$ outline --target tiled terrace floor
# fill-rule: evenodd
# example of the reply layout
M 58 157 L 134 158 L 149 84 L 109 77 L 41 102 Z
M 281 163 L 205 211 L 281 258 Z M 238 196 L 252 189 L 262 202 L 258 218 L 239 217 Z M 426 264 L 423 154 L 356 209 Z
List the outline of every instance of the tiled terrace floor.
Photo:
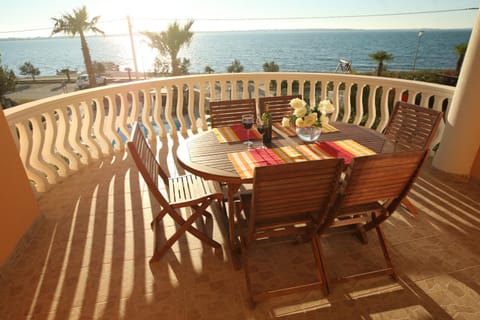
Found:
M 226 247 L 227 242 L 220 211 L 213 207 L 214 221 L 206 221 L 205 226 L 213 235 L 214 239 L 224 244 L 224 252 L 214 252 L 191 237 L 183 237 L 161 261 L 149 265 L 152 248 L 152 233 L 149 225 L 152 215 L 158 208 L 151 198 L 128 155 L 123 154 L 89 166 L 58 185 L 40 199 L 42 215 L 30 242 L 5 269 L 0 280 L 0 319 L 196 319 L 480 319 L 480 186 L 476 183 L 465 184 L 425 168 L 410 195 L 421 213 L 414 218 L 402 209 L 385 223 L 384 229 L 400 279 L 397 283 L 388 276 L 336 285 L 328 298 L 319 292 L 291 295 L 259 303 L 255 309 L 249 309 L 243 271 L 233 269 Z M 253 258 L 257 288 L 288 281 L 300 281 L 314 276 L 309 245 L 293 244 L 284 248 L 266 247 L 256 251 Z M 373 232 L 366 247 L 350 236 L 324 239 L 327 262 L 332 272 L 345 272 L 352 268 L 364 268 L 383 260 Z M 164 161 L 175 175 L 174 152 L 164 152 L 173 146 L 160 145 Z M 166 223 L 164 232 L 169 233 L 174 228 L 172 223 Z

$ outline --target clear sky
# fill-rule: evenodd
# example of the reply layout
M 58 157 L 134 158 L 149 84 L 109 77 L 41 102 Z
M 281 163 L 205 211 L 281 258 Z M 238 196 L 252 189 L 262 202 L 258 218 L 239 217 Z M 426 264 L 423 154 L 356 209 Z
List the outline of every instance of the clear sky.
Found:
M 0 38 L 17 37 L 49 36 L 53 26 L 52 17 L 59 17 L 65 13 L 71 13 L 73 9 L 85 5 L 91 17 L 100 16 L 99 28 L 109 34 L 119 34 L 128 32 L 126 16 L 130 15 L 134 31 L 163 31 L 168 24 L 176 20 L 182 23 L 189 19 L 195 20 L 192 31 L 276 29 L 333 28 L 378 29 L 472 28 L 478 10 L 460 10 L 479 7 L 480 0 L 304 0 L 149 0 L 69 0 L 65 1 L 51 0 L 0 0 L 2 15 L 0 22 Z M 460 11 L 435 12 L 455 9 Z M 412 14 L 427 11 L 431 13 Z M 22 32 L 13 32 L 19 30 L 31 30 Z

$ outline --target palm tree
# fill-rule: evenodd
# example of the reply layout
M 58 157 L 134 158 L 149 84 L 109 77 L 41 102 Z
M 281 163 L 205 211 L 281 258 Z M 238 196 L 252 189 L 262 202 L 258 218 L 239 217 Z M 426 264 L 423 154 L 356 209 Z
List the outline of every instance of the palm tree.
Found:
M 387 52 L 382 50 L 383 51 L 378 51 L 374 53 L 369 54 L 369 57 L 378 62 L 377 75 L 378 76 L 380 76 L 384 68 L 384 61 L 389 61 L 394 59 L 393 54 Z
M 104 32 L 97 28 L 96 25 L 100 17 L 98 15 L 90 20 L 85 6 L 82 7 L 73 10 L 73 14 L 64 14 L 59 18 L 52 18 L 55 23 L 51 34 L 64 33 L 73 37 L 78 34 L 80 36 L 81 44 L 81 48 L 83 55 L 85 65 L 89 79 L 90 87 L 95 87 L 96 85 L 94 70 L 89 49 L 85 37 L 85 33 L 90 31 L 97 33 L 104 34 Z
M 31 76 L 33 81 L 35 81 L 35 76 L 39 75 L 40 74 L 40 70 L 33 65 L 30 61 L 26 61 L 21 67 L 20 65 L 20 74 L 23 75 L 29 75 Z
M 174 76 L 183 74 L 188 64 L 185 64 L 185 58 L 183 61 L 178 58 L 178 54 L 181 48 L 189 45 L 194 34 L 190 29 L 195 21 L 189 20 L 182 28 L 176 21 L 168 26 L 167 30 L 159 33 L 146 31 L 141 33 L 148 38 L 150 47 L 158 50 L 161 55 L 168 55 L 170 59 L 172 74 Z
M 70 83 L 71 78 L 70 73 L 73 71 L 69 69 L 69 67 L 66 68 L 62 69 L 61 68 L 60 72 L 66 75 L 68 83 L 69 81 Z
M 465 42 L 454 46 L 454 49 L 458 57 L 456 65 L 456 71 L 457 75 L 459 75 L 463 62 L 466 52 L 468 44 L 468 42 Z
M 244 67 L 241 64 L 239 60 L 235 59 L 234 60 L 231 65 L 227 67 L 227 72 L 232 73 L 238 73 L 243 72 Z
M 204 72 L 210 74 L 214 73 L 214 69 L 209 65 L 207 65 L 204 70 L 206 71 Z
M 263 68 L 264 72 L 278 72 L 279 70 L 279 66 L 273 61 L 269 62 L 265 62 L 263 65 Z

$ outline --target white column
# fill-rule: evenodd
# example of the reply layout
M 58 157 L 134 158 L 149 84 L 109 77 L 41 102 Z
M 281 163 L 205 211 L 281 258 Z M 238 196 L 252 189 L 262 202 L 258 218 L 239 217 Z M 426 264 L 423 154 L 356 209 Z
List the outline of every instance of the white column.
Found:
M 480 37 L 480 10 L 475 21 L 460 75 L 451 103 L 446 120 L 446 125 L 442 140 L 438 151 L 433 161 L 433 166 L 445 172 L 465 176 L 469 175 L 480 145 Z

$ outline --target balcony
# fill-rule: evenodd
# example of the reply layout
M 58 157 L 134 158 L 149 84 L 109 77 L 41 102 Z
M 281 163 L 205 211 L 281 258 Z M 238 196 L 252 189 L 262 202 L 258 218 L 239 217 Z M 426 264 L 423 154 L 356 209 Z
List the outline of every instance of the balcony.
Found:
M 386 277 L 339 284 L 326 299 L 320 291 L 272 299 L 261 303 L 253 310 L 249 309 L 243 273 L 233 269 L 227 248 L 228 242 L 219 208 L 213 207 L 214 219 L 205 225 L 216 240 L 224 244 L 222 252 L 213 252 L 190 235 L 182 239 L 160 262 L 149 264 L 153 238 L 149 223 L 159 208 L 150 195 L 123 145 L 133 122 L 141 119 L 150 137 L 155 137 L 159 160 L 173 175 L 184 172 L 175 164 L 175 152 L 182 139 L 208 129 L 208 100 L 242 98 L 297 93 L 312 101 L 328 97 L 340 106 L 332 117 L 338 121 L 350 122 L 381 131 L 387 123 L 392 102 L 402 99 L 439 110 L 448 109 L 455 88 L 425 83 L 382 78 L 334 74 L 300 73 L 242 73 L 176 77 L 99 88 L 41 100 L 6 111 L 6 117 L 42 213 L 35 221 L 0 272 L 0 302 L 1 318 L 121 318 L 149 319 L 159 315 L 166 319 L 262 319 L 275 318 L 298 319 L 327 318 L 433 318 L 440 319 L 480 317 L 480 251 L 477 244 L 480 237 L 480 185 L 436 171 L 428 162 L 410 194 L 412 202 L 419 208 L 419 216 L 412 216 L 402 209 L 386 223 L 384 228 L 400 278 L 398 283 Z M 309 248 L 297 244 L 290 252 L 259 251 L 256 262 L 264 271 L 263 256 L 273 255 L 277 268 L 256 274 L 263 286 L 312 276 Z M 368 251 L 370 258 L 380 254 L 376 245 L 366 248 L 353 239 L 346 238 L 341 241 L 325 240 L 326 258 L 342 271 L 354 266 L 362 268 L 377 262 L 357 258 Z M 167 222 L 164 226 L 165 234 L 169 234 L 175 225 Z M 345 260 L 338 261 L 335 252 L 342 252 Z M 442 129 L 434 142 L 441 141 Z

